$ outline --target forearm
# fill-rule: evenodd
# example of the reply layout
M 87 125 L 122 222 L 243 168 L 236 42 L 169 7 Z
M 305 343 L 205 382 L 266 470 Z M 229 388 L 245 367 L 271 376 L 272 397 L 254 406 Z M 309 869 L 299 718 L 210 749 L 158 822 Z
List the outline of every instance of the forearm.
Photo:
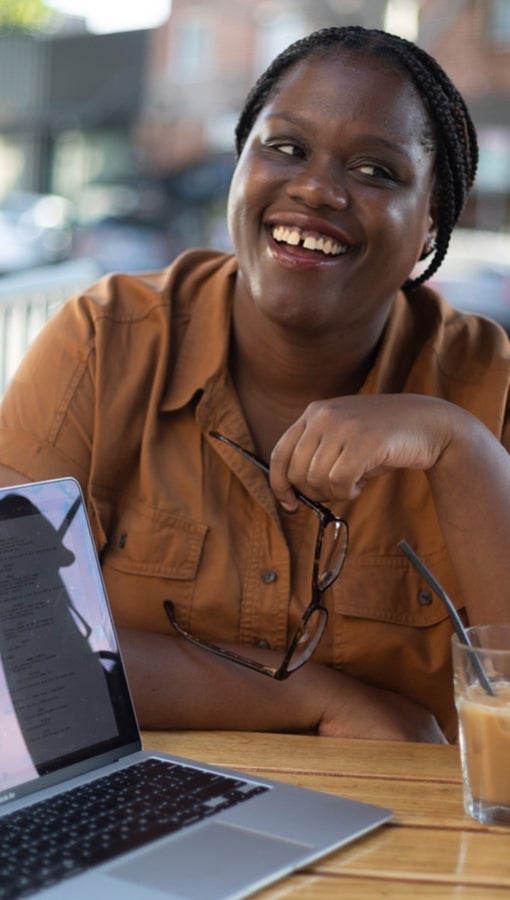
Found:
M 510 457 L 506 450 L 479 421 L 460 410 L 455 409 L 451 432 L 452 436 L 448 446 L 436 464 L 427 473 L 442 531 L 471 622 L 492 622 L 510 620 L 510 595 L 507 589 L 510 579 Z
M 375 738 L 440 742 L 444 739 L 433 716 L 404 697 L 367 686 L 338 671 L 310 662 L 284 681 L 278 682 L 195 648 L 181 639 L 148 632 L 120 629 L 119 634 L 133 697 L 141 726 L 145 728 L 212 729 L 287 732 L 314 731 L 339 737 Z
M 274 731 L 308 731 L 317 728 L 319 716 L 318 703 L 309 699 L 312 693 L 306 686 L 308 680 L 303 669 L 284 681 L 278 682 L 194 647 L 182 639 L 167 635 L 128 629 L 119 629 L 119 635 L 135 705 L 142 727 L 151 728 L 255 730 Z M 259 651 L 257 655 L 270 661 L 271 653 Z

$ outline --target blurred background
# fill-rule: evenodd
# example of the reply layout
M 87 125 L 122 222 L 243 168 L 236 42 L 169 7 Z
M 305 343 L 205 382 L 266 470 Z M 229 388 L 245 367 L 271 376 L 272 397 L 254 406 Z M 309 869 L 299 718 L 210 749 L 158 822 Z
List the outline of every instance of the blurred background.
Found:
M 275 54 L 292 41 L 322 26 L 352 24 L 384 28 L 416 41 L 439 60 L 467 100 L 479 134 L 481 153 L 478 179 L 447 258 L 433 282 L 457 307 L 489 314 L 510 331 L 510 0 L 214 0 L 214 4 L 189 0 L 147 0 L 131 4 L 123 0 L 0 0 L 0 393 L 29 341 L 56 307 L 105 271 L 150 269 L 167 265 L 179 252 L 190 246 L 229 247 L 224 220 L 225 202 L 233 166 L 233 128 L 248 89 Z

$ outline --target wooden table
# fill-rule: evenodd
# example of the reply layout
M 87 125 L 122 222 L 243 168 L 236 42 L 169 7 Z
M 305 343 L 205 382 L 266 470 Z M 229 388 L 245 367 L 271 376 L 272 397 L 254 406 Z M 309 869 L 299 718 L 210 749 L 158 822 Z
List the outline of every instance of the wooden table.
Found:
M 377 741 L 345 740 L 299 735 L 252 734 L 231 732 L 144 732 L 144 746 L 289 782 L 389 807 L 395 811 L 390 823 L 258 893 L 257 900 L 326 900 L 419 899 L 463 898 L 470 900 L 510 898 L 510 827 L 483 827 L 463 812 L 459 755 L 456 747 Z

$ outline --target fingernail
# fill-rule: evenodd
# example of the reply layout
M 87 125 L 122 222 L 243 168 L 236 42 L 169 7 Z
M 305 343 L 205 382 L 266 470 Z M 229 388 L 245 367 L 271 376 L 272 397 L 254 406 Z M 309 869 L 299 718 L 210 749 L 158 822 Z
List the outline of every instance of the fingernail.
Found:
M 281 501 L 281 505 L 287 512 L 291 513 L 296 511 L 298 507 L 299 503 L 292 503 L 288 501 Z

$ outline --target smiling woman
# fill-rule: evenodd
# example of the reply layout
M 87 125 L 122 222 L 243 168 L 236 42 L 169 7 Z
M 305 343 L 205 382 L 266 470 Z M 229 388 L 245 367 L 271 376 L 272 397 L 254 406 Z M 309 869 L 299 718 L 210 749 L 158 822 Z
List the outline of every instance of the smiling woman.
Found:
M 450 655 L 451 622 L 445 609 L 398 546 L 404 538 L 444 586 L 466 624 L 510 620 L 510 497 L 509 428 L 510 342 L 497 324 L 456 311 L 424 283 L 442 262 L 476 172 L 477 138 L 463 99 L 437 63 L 417 46 L 387 33 L 355 27 L 324 29 L 292 45 L 271 64 L 248 96 L 236 130 L 238 158 L 229 194 L 228 221 L 234 253 L 190 250 L 161 272 L 107 277 L 59 310 L 32 345 L 5 394 L 0 411 L 0 476 L 7 483 L 73 474 L 82 484 L 141 723 L 144 727 L 303 731 L 340 736 L 441 741 L 457 737 Z
M 296 60 L 255 118 L 244 143 L 232 184 L 228 209 L 230 231 L 240 265 L 245 291 L 238 289 L 237 304 L 245 302 L 251 310 L 254 300 L 274 317 L 284 316 L 288 327 L 330 330 L 365 317 L 368 327 L 365 333 L 373 349 L 372 323 L 385 321 L 396 290 L 403 284 L 416 263 L 432 233 L 437 231 L 435 193 L 435 155 L 428 113 L 415 88 L 395 66 L 371 66 L 369 56 L 349 51 L 341 57 L 321 54 Z M 310 290 L 321 292 L 310 305 Z

